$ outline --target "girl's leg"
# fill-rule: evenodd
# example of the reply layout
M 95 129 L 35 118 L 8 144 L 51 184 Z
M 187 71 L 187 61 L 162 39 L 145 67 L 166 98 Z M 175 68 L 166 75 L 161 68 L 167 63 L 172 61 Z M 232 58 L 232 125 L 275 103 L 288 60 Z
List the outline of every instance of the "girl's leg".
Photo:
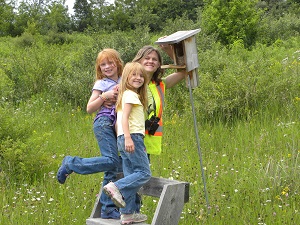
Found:
M 123 166 L 124 178 L 119 180 L 114 183 L 118 188 L 124 197 L 126 203 L 126 207 L 120 209 L 122 214 L 132 214 L 137 211 L 136 194 L 141 187 L 147 182 L 148 182 L 151 177 L 151 173 L 148 159 L 145 147 L 143 140 L 143 135 L 139 134 L 131 134 L 132 139 L 135 145 L 135 149 L 134 153 L 129 153 L 125 151 L 124 146 L 124 135 L 118 137 L 118 146 L 122 156 Z
M 114 129 L 113 124 L 109 117 L 103 116 L 98 119 L 94 124 L 94 133 L 98 143 L 100 149 L 101 155 L 100 157 L 93 157 L 87 158 L 68 156 L 65 157 L 62 164 L 62 168 L 67 175 L 73 172 L 80 174 L 90 174 L 107 171 L 116 171 L 119 163 L 119 159 L 116 140 L 116 135 Z M 107 175 L 109 180 L 111 176 L 113 177 L 114 175 Z
M 102 187 L 107 184 L 111 181 L 116 181 L 118 169 L 118 165 L 120 164 L 120 159 L 118 153 L 116 136 L 113 124 L 111 120 L 107 117 L 102 117 L 102 119 L 98 119 L 94 124 L 94 130 L 95 136 L 98 142 L 102 158 L 110 159 L 111 163 L 111 166 L 107 167 L 105 174 L 104 172 L 104 177 Z M 119 217 L 119 213 L 116 213 L 117 208 L 110 198 L 102 192 L 100 199 L 100 203 L 102 204 L 101 213 L 101 218 L 113 218 L 115 219 Z

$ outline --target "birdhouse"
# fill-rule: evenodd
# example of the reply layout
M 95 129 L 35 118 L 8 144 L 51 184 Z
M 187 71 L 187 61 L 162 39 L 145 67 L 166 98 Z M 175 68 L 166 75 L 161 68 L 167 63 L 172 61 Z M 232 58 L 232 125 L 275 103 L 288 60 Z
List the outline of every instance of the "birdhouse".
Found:
M 162 65 L 163 69 L 170 68 L 180 70 L 185 69 L 188 73 L 190 79 L 190 83 L 192 88 L 197 87 L 199 83 L 199 80 L 197 70 L 199 66 L 197 50 L 196 41 L 195 35 L 200 32 L 200 29 L 195 29 L 197 30 L 179 31 L 156 41 L 155 44 L 161 45 L 166 44 L 172 45 L 172 52 L 174 63 L 173 65 Z

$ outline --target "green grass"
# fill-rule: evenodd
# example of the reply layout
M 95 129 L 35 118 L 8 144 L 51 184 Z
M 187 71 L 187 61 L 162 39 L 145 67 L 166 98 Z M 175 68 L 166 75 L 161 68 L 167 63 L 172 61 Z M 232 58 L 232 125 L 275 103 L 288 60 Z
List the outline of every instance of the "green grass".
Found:
M 206 121 L 198 121 L 198 131 L 207 187 L 210 209 L 206 209 L 206 203 L 191 110 L 187 109 L 184 115 L 173 114 L 167 109 L 165 113 L 165 131 L 163 143 L 163 153 L 159 156 L 151 156 L 151 167 L 154 176 L 167 178 L 190 182 L 190 200 L 184 207 L 180 224 L 188 225 L 195 224 L 297 224 L 300 219 L 300 207 L 299 182 L 300 166 L 299 161 L 300 147 L 299 100 L 295 100 L 295 104 L 285 109 L 270 107 L 257 112 L 248 122 L 239 120 L 226 124 L 222 122 Z M 90 215 L 103 177 L 103 173 L 82 176 L 73 174 L 68 179 L 65 185 L 60 185 L 56 180 L 56 172 L 64 155 L 76 155 L 87 157 L 99 155 L 99 150 L 92 129 L 93 116 L 88 115 L 80 108 L 74 109 L 70 106 L 50 103 L 42 99 L 37 99 L 31 103 L 20 106 L 24 120 L 34 120 L 32 129 L 31 142 L 44 138 L 39 150 L 47 153 L 49 165 L 36 168 L 36 179 L 32 182 L 25 176 L 22 180 L 14 181 L 13 177 L 9 177 L 5 171 L 1 171 L 1 207 L 0 224 L 78 224 L 82 225 Z M 144 204 L 142 211 L 148 215 L 150 224 L 154 213 L 158 200 L 151 197 L 144 197 Z M 20 121 L 19 127 L 24 123 Z M 42 176 L 37 175 L 42 172 Z

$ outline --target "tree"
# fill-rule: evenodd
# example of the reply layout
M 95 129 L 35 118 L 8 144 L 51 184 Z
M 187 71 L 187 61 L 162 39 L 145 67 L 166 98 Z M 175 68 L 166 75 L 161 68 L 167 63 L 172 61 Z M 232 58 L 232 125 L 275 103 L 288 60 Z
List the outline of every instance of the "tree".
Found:
M 44 16 L 44 21 L 43 26 L 46 31 L 51 30 L 55 31 L 56 32 L 67 32 L 70 30 L 71 26 L 71 20 L 68 14 L 68 9 L 62 3 L 52 2 L 51 4 L 47 6 L 46 12 Z
M 231 0 L 227 1 L 221 0 L 210 0 L 212 1 L 207 1 L 202 15 L 202 20 L 204 31 L 208 34 L 217 34 L 219 40 L 222 44 L 227 45 L 231 44 L 238 40 L 242 40 L 245 47 L 250 47 L 255 43 L 257 28 L 261 13 L 256 7 L 257 0 Z
M 16 17 L 15 25 L 16 29 L 15 28 L 17 35 L 18 35 L 22 34 L 28 26 L 33 27 L 34 27 L 34 29 L 30 29 L 30 33 L 35 34 L 36 32 L 40 33 L 40 28 L 42 27 L 44 10 L 42 6 L 41 1 L 35 0 L 31 1 L 33 2 L 27 1 L 29 2 L 21 2 L 19 7 L 18 8 L 18 13 Z
M 93 24 L 92 9 L 92 4 L 88 3 L 88 1 L 86 0 L 76 0 L 73 8 L 74 10 L 74 16 L 75 24 L 77 31 L 83 32 L 86 29 Z
M 14 34 L 13 33 L 14 25 L 13 26 L 15 16 L 13 11 L 14 7 L 9 3 L 7 4 L 5 0 L 0 0 L 0 16 L 1 14 L 0 23 L 0 36 L 5 36 Z

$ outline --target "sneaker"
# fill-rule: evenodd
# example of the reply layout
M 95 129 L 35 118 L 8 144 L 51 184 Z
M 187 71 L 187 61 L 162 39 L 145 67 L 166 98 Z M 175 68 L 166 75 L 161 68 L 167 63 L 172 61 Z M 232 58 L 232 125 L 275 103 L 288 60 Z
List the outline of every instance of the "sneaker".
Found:
M 124 225 L 122 224 L 127 224 L 138 223 L 143 222 L 147 220 L 147 216 L 143 214 L 135 213 L 133 214 L 122 214 L 121 217 L 121 224 Z
M 65 164 L 67 159 L 70 157 L 66 156 L 66 158 L 65 156 L 62 162 L 62 164 L 58 170 L 57 175 L 57 179 L 60 184 L 64 184 L 67 178 L 67 176 L 71 174 L 72 172 L 70 173 L 68 172 Z
M 108 184 L 103 187 L 103 192 L 109 196 L 115 204 L 116 206 L 120 208 L 124 208 L 126 205 L 126 204 L 123 199 L 123 197 L 120 192 L 116 186 L 113 182 L 109 182 Z
M 112 211 L 107 213 L 105 212 L 101 212 L 101 218 L 104 219 L 120 219 L 120 212 L 116 209 L 115 209 Z

